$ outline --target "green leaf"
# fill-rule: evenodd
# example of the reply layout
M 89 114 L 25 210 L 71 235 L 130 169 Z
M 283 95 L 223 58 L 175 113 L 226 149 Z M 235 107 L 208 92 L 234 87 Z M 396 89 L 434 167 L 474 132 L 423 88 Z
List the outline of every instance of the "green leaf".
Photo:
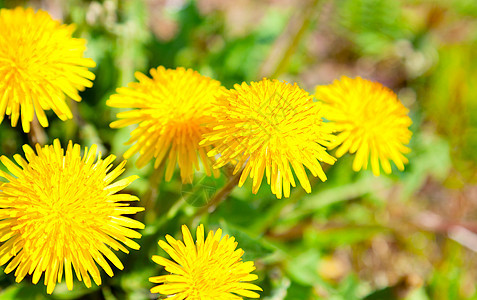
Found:
M 377 234 L 384 233 L 389 233 L 389 229 L 385 227 L 372 225 L 369 226 L 365 225 L 345 225 L 345 226 L 330 228 L 325 228 L 321 230 L 309 229 L 305 232 L 304 237 L 305 242 L 310 246 L 321 248 L 330 248 L 353 244 L 370 239 Z
M 224 219 L 220 222 L 220 226 L 225 234 L 229 234 L 230 236 L 234 236 L 238 244 L 238 248 L 242 248 L 244 250 L 243 261 L 254 261 L 258 259 L 262 259 L 273 253 L 275 249 L 272 245 L 267 243 L 264 238 L 258 237 L 254 237 L 248 234 L 245 230 L 227 223 Z
M 49 299 L 46 296 L 46 287 L 43 285 L 36 285 L 24 283 L 14 284 L 4 290 L 0 294 L 0 299 L 5 300 L 30 299 L 33 300 Z
M 292 281 L 286 292 L 286 296 L 285 296 L 284 300 L 302 300 L 311 299 L 312 291 L 312 287 L 305 285 L 300 284 L 294 281 Z
M 287 260 L 286 269 L 291 278 L 295 281 L 301 285 L 313 287 L 313 286 L 318 285 L 325 289 L 329 293 L 336 293 L 335 289 L 329 284 L 327 283 L 319 276 L 318 271 L 319 261 L 321 256 L 318 250 L 312 248 L 307 250 L 307 251 L 291 257 Z

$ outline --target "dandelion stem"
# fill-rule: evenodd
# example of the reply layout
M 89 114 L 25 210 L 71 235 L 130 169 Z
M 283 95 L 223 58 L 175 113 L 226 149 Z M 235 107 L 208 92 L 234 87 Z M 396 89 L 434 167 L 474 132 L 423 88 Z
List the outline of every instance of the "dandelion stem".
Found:
M 276 78 L 286 71 L 292 57 L 298 48 L 302 39 L 307 31 L 311 22 L 316 16 L 317 6 L 320 0 L 310 0 L 307 4 L 303 5 L 302 9 L 294 16 L 290 20 L 287 28 L 284 33 L 275 43 L 272 52 L 261 68 L 260 73 L 263 76 L 271 78 Z
M 261 219 L 254 227 L 253 232 L 266 232 L 273 224 L 277 224 L 278 219 L 283 215 L 283 211 L 288 207 L 296 203 L 306 195 L 305 190 L 301 189 L 294 190 L 289 198 L 285 198 L 275 202 L 267 211 L 267 212 Z M 310 180 L 310 185 L 313 187 L 321 181 L 318 177 L 311 177 Z M 325 164 L 322 167 L 325 172 L 332 166 Z
M 198 217 L 202 215 L 206 212 L 213 212 L 217 206 L 219 204 L 224 200 L 227 198 L 227 197 L 233 190 L 238 184 L 242 173 L 242 171 L 240 171 L 230 177 L 229 176 L 229 180 L 226 185 L 221 188 L 207 204 L 207 205 L 201 208 L 195 213 L 194 218 Z

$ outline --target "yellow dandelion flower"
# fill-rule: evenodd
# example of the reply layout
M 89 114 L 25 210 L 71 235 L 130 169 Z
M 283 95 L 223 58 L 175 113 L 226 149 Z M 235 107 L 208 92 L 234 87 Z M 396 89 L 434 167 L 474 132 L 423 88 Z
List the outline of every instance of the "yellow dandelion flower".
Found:
M 248 282 L 256 280 L 258 276 L 254 274 L 250 274 L 255 268 L 253 261 L 243 262 L 241 258 L 244 252 L 242 249 L 236 249 L 237 243 L 234 238 L 226 235 L 222 238 L 222 231 L 220 227 L 216 232 L 210 231 L 204 242 L 204 226 L 200 225 L 197 229 L 195 245 L 187 225 L 182 225 L 183 243 L 166 234 L 167 243 L 161 240 L 159 244 L 170 256 L 175 262 L 159 256 L 153 256 L 152 260 L 166 269 L 171 274 L 149 278 L 151 282 L 160 284 L 151 289 L 151 293 L 158 293 L 173 296 L 169 299 L 182 300 L 235 300 L 244 299 L 240 296 L 255 298 L 259 298 L 259 294 L 253 291 L 262 291 L 260 287 Z
M 84 58 L 83 54 L 86 48 L 84 39 L 72 38 L 72 34 L 75 29 L 74 25 L 63 25 L 51 18 L 47 12 L 40 10 L 35 13 L 33 9 L 16 8 L 12 10 L 6 9 L 0 9 L 0 79 L 0 124 L 6 114 L 10 116 L 12 126 L 16 126 L 20 113 L 23 130 L 28 133 L 35 112 L 41 126 L 48 127 L 48 121 L 43 110 L 53 110 L 62 121 L 72 118 L 72 114 L 65 101 L 65 94 L 75 101 L 81 101 L 78 90 L 82 91 L 86 87 L 91 87 L 94 74 L 88 71 L 88 67 L 95 67 L 94 61 L 88 58 Z
M 409 160 L 403 155 L 411 150 L 404 145 L 409 143 L 412 133 L 408 128 L 413 123 L 407 115 L 408 109 L 404 107 L 397 97 L 397 95 L 388 88 L 379 83 L 363 79 L 359 77 L 353 79 L 343 76 L 340 81 L 336 80 L 330 85 L 316 87 L 316 98 L 324 102 L 323 109 L 327 118 L 332 122 L 339 133 L 330 148 L 339 147 L 336 152 L 336 157 L 340 157 L 347 153 L 357 153 L 353 163 L 353 170 L 358 171 L 362 169 L 367 169 L 369 156 L 372 170 L 377 177 L 380 173 L 380 164 L 385 173 L 391 173 L 391 159 L 400 171 Z
M 273 80 L 264 79 L 259 82 L 253 82 L 249 85 L 243 83 L 224 93 L 217 98 L 216 122 L 212 123 L 214 127 L 212 132 L 204 135 L 204 139 L 201 143 L 205 145 L 216 144 L 215 148 L 207 154 L 211 156 L 220 154 L 214 167 L 218 168 L 230 162 L 238 161 L 234 171 L 234 175 L 245 166 L 238 185 L 242 187 L 249 174 L 253 181 L 253 193 L 257 193 L 265 171 L 268 184 L 270 184 L 272 193 L 281 199 L 282 191 L 286 198 L 290 196 L 290 185 L 296 186 L 292 171 L 292 167 L 302 187 L 309 193 L 311 188 L 304 166 L 308 168 L 314 176 L 318 176 L 321 180 L 326 181 L 326 176 L 321 166 L 320 161 L 330 164 L 334 163 L 335 159 L 327 153 L 325 147 L 333 137 L 329 126 L 322 122 L 320 106 L 312 100 L 312 96 L 294 84 Z
M 199 155 L 208 177 L 213 173 L 217 176 L 218 172 L 212 169 L 206 153 L 209 148 L 198 147 L 202 134 L 209 130 L 203 124 L 211 121 L 211 114 L 212 102 L 219 91 L 223 89 L 219 82 L 190 69 L 179 68 L 175 69 L 166 69 L 161 66 L 156 69 L 150 69 L 151 78 L 139 72 L 134 73 L 139 83 L 130 83 L 127 87 L 117 88 L 117 94 L 111 96 L 107 103 L 110 107 L 127 108 L 134 108 L 136 109 L 116 114 L 119 120 L 110 123 L 112 128 L 119 128 L 134 124 L 140 125 L 132 131 L 130 140 L 126 144 L 133 144 L 124 155 L 126 159 L 139 151 L 140 155 L 135 165 L 142 167 L 155 157 L 155 169 L 168 156 L 166 171 L 166 181 L 171 179 L 176 163 L 179 165 L 182 181 L 186 183 L 191 183 L 195 168 L 199 170 Z
M 132 176 L 112 183 L 124 170 L 125 160 L 110 172 L 115 155 L 111 155 L 104 159 L 99 156 L 95 163 L 97 146 L 93 145 L 90 149 L 86 148 L 82 158 L 80 146 L 70 141 L 65 153 L 57 139 L 53 145 L 42 147 L 36 144 L 36 153 L 27 145 L 22 146 L 27 160 L 18 155 L 13 155 L 17 165 L 3 155 L 0 160 L 12 175 L 0 170 L 0 176 L 9 181 L 0 186 L 0 242 L 4 242 L 0 249 L 0 265 L 8 264 L 5 269 L 5 274 L 15 270 L 16 281 L 20 283 L 27 274 L 33 274 L 32 280 L 35 285 L 45 272 L 44 280 L 48 294 L 52 293 L 57 282 L 61 282 L 64 271 L 67 286 L 70 291 L 73 286 L 73 278 L 72 265 L 78 279 L 83 281 L 87 287 L 91 287 L 90 275 L 98 286 L 102 283 L 97 264 L 110 276 L 113 276 L 113 272 L 105 257 L 119 269 L 123 269 L 123 265 L 111 249 L 128 253 L 123 244 L 133 249 L 139 249 L 139 245 L 131 239 L 142 237 L 137 231 L 131 229 L 144 229 L 144 224 L 122 215 L 143 211 L 142 207 L 131 207 L 123 201 L 138 201 L 137 197 L 127 194 L 116 194 L 138 177 Z

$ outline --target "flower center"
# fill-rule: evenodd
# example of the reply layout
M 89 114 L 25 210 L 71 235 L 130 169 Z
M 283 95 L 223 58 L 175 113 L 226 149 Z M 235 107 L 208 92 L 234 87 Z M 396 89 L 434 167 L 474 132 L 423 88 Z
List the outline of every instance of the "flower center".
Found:
M 227 286 L 227 284 L 230 280 L 230 270 L 227 269 L 227 266 L 224 266 L 222 262 L 212 257 L 206 257 L 204 261 L 195 263 L 192 269 L 189 273 L 189 279 L 190 287 L 189 291 L 191 295 L 198 297 L 202 296 L 202 297 L 206 296 L 219 295 L 224 292 L 217 288 Z
M 25 250 L 35 252 L 45 246 L 48 241 L 53 241 L 49 247 L 62 248 L 70 241 L 73 231 L 77 241 L 82 240 L 84 245 L 89 244 L 88 237 L 92 229 L 100 224 L 108 210 L 106 203 L 101 203 L 106 196 L 104 190 L 104 183 L 95 175 L 91 176 L 88 174 L 94 174 L 80 161 L 76 161 L 69 166 L 63 167 L 60 162 L 43 165 L 30 164 L 31 170 L 25 177 L 20 177 L 23 186 L 30 186 L 23 197 L 19 197 L 17 221 L 17 229 L 20 234 L 30 237 L 31 243 L 25 245 Z M 43 234 L 32 234 L 40 231 Z

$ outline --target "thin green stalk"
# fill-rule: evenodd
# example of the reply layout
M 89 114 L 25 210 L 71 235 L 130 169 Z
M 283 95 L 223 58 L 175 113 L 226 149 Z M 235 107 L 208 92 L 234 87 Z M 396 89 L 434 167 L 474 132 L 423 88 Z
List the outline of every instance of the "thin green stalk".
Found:
M 306 195 L 306 190 L 300 188 L 293 191 L 289 198 L 284 198 L 277 201 L 268 209 L 266 214 L 257 222 L 253 229 L 253 232 L 264 232 L 268 230 L 280 217 L 285 208 L 296 203 Z M 311 177 L 310 180 L 310 185 L 313 187 L 320 181 L 318 177 Z M 322 168 L 325 171 L 330 168 L 330 165 L 325 164 Z
M 224 200 L 228 197 L 228 196 L 238 184 L 242 173 L 242 171 L 240 171 L 230 177 L 229 176 L 229 180 L 226 185 L 221 188 L 207 204 L 208 205 L 204 206 L 197 211 L 194 216 L 194 219 L 201 216 L 202 215 L 207 212 L 211 213 L 212 212 L 213 212 L 218 205 Z
M 297 50 L 303 38 L 308 30 L 309 26 L 312 21 L 316 16 L 317 7 L 319 3 L 319 0 L 311 0 L 308 5 L 304 5 L 299 13 L 290 20 L 288 27 L 289 27 L 284 35 L 284 39 L 289 31 L 289 35 L 293 37 L 287 40 L 291 40 L 290 41 L 279 61 L 273 72 L 267 72 L 267 66 L 262 66 L 262 72 L 264 76 L 271 78 L 276 78 L 286 71 L 291 59 Z M 277 40 L 276 46 L 280 47 L 281 40 Z M 302 22 L 298 24 L 298 22 Z

